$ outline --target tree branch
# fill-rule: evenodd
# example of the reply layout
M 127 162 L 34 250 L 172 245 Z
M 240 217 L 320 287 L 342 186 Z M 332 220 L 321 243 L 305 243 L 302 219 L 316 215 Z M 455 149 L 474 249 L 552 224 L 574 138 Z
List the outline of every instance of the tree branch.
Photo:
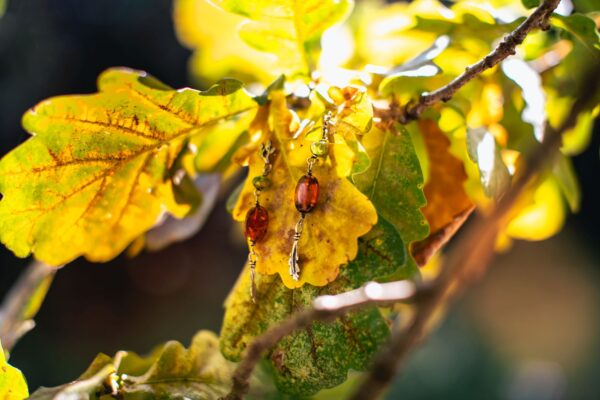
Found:
M 516 47 L 522 43 L 525 38 L 532 30 L 540 28 L 545 30 L 549 28 L 549 19 L 551 14 L 557 6 L 560 0 L 546 0 L 513 31 L 504 37 L 497 47 L 480 61 L 466 68 L 462 74 L 446 85 L 432 92 L 421 94 L 418 101 L 403 108 L 393 106 L 388 109 L 375 109 L 376 114 L 383 119 L 390 118 L 402 124 L 418 119 L 425 110 L 435 104 L 448 101 L 453 97 L 455 93 L 467 83 L 489 69 L 495 66 L 508 57 L 516 53 Z
M 493 246 L 500 222 L 507 214 L 529 180 L 540 170 L 547 155 L 558 148 L 561 133 L 575 124 L 577 114 L 584 106 L 583 100 L 579 99 L 571 115 L 560 128 L 547 134 L 547 139 L 526 163 L 525 170 L 518 181 L 504 197 L 488 218 L 478 220 L 462 237 L 460 241 L 446 259 L 445 267 L 431 287 L 423 287 L 416 291 L 414 287 L 404 286 L 404 293 L 391 285 L 410 285 L 408 281 L 381 284 L 370 282 L 360 289 L 334 296 L 318 297 L 313 303 L 313 308 L 301 311 L 280 324 L 270 328 L 249 345 L 243 358 L 234 372 L 232 389 L 225 399 L 230 400 L 241 399 L 248 391 L 250 377 L 263 352 L 271 348 L 285 336 L 309 326 L 314 322 L 332 320 L 352 310 L 369 306 L 378 306 L 403 301 L 413 300 L 417 307 L 414 319 L 405 331 L 393 334 L 389 344 L 376 358 L 369 375 L 352 398 L 357 399 L 376 399 L 387 387 L 409 352 L 422 336 L 434 312 L 457 287 L 462 280 L 471 279 L 483 272 L 483 267 L 493 255 Z M 384 126 L 391 121 L 405 123 L 418 118 L 429 107 L 440 102 L 450 100 L 459 89 L 486 70 L 493 67 L 509 56 L 515 54 L 516 47 L 523 42 L 528 33 L 537 28 L 548 29 L 550 15 L 561 0 L 546 0 L 490 53 L 480 61 L 466 68 L 465 72 L 446 85 L 430 93 L 422 94 L 417 103 L 401 108 L 394 104 L 388 109 L 374 109 Z M 429 251 L 445 239 L 441 238 L 425 245 L 416 251 Z M 458 222 L 452 233 L 463 223 L 469 213 Z M 594 90 L 598 82 L 591 74 Z M 384 297 L 373 297 L 374 292 Z
M 462 235 L 453 250 L 449 252 L 441 272 L 432 285 L 417 288 L 410 281 L 403 281 L 380 284 L 371 281 L 361 288 L 334 296 L 322 296 L 315 299 L 312 308 L 301 311 L 278 325 L 272 327 L 258 337 L 249 345 L 243 358 L 234 372 L 232 389 L 225 399 L 230 400 L 241 399 L 249 390 L 249 379 L 263 352 L 273 347 L 285 336 L 309 326 L 316 321 L 330 321 L 350 311 L 371 306 L 382 306 L 400 302 L 414 302 L 417 308 L 415 316 L 405 331 L 393 333 L 389 344 L 377 356 L 369 375 L 351 399 L 358 400 L 377 398 L 387 387 L 413 347 L 419 342 L 437 309 L 466 282 L 472 281 L 483 274 L 486 266 L 492 257 L 496 234 L 527 184 L 535 177 L 558 150 L 562 133 L 574 126 L 578 115 L 597 94 L 600 83 L 595 77 L 600 73 L 600 65 L 596 65 L 586 78 L 591 84 L 586 87 L 586 91 L 575 103 L 569 116 L 557 130 L 547 126 L 545 140 L 532 155 L 525 158 L 524 169 L 512 187 L 503 197 L 488 217 L 479 217 Z
M 313 302 L 313 308 L 306 309 L 295 314 L 281 323 L 270 328 L 266 332 L 259 336 L 247 347 L 244 357 L 238 365 L 233 375 L 233 385 L 231 391 L 224 399 L 228 400 L 239 400 L 248 392 L 250 376 L 262 356 L 263 352 L 275 346 L 281 339 L 297 330 L 306 328 L 316 321 L 329 321 L 341 316 L 350 311 L 369 306 L 381 306 L 401 302 L 409 301 L 414 298 L 416 291 L 414 283 L 407 281 L 384 283 L 369 282 L 361 288 L 335 295 L 328 295 L 317 297 Z
M 0 308 L 0 340 L 4 349 L 10 351 L 20 338 L 35 326 L 33 319 L 39 308 L 44 298 L 56 272 L 61 267 L 52 267 L 39 261 L 35 261 L 30 264 L 7 294 Z
M 597 77 L 600 73 L 600 65 L 594 65 L 589 74 L 585 74 L 583 81 L 589 83 L 574 104 L 570 114 L 558 129 L 553 129 L 547 124 L 545 138 L 541 145 L 525 159 L 524 168 L 513 185 L 493 209 L 489 216 L 477 218 L 458 240 L 454 248 L 448 253 L 441 272 L 432 285 L 430 296 L 420 297 L 414 318 L 406 330 L 393 333 L 389 345 L 384 348 L 375 359 L 373 366 L 369 375 L 351 398 L 353 400 L 377 399 L 385 390 L 406 359 L 410 351 L 420 340 L 431 321 L 435 311 L 468 282 L 473 281 L 484 273 L 487 265 L 493 256 L 493 252 L 496 235 L 505 222 L 509 213 L 523 191 L 531 181 L 558 152 L 561 142 L 562 133 L 574 126 L 579 113 L 592 103 L 600 87 Z

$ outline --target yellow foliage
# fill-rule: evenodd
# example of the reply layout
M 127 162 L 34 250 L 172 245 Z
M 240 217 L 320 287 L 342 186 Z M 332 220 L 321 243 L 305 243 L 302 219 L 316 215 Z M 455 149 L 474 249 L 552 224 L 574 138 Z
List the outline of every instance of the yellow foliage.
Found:
M 500 85 L 492 81 L 487 81 L 483 86 L 481 92 L 480 97 L 472 100 L 473 101 L 471 110 L 467 118 L 468 125 L 473 127 L 488 126 L 498 122 L 503 118 L 503 94 Z
M 526 240 L 534 241 L 547 239 L 557 233 L 563 226 L 565 219 L 565 206 L 560 193 L 560 189 L 553 178 L 546 178 L 539 186 L 534 189 L 529 201 L 525 203 L 507 225 L 506 234 L 512 238 Z
M 226 76 L 232 76 L 237 78 L 248 77 L 254 78 L 263 83 L 268 83 L 276 77 L 276 57 L 270 54 L 259 51 L 251 47 L 241 39 L 238 30 L 239 26 L 245 19 L 241 16 L 227 12 L 211 4 L 206 0 L 176 0 L 174 4 L 173 16 L 178 37 L 182 44 L 195 51 L 189 62 L 191 74 L 195 77 L 213 81 Z
M 33 252 L 37 258 L 51 265 L 64 264 L 82 255 L 93 261 L 107 261 L 119 254 L 132 240 L 152 227 L 163 213 L 168 212 L 180 218 L 186 215 L 194 205 L 190 198 L 180 198 L 179 186 L 171 176 L 171 170 L 190 137 L 203 134 L 203 129 L 221 121 L 254 109 L 258 106 L 237 81 L 225 80 L 204 92 L 186 89 L 175 91 L 143 72 L 124 69 L 109 69 L 98 78 L 99 92 L 91 95 L 55 97 L 44 101 L 24 114 L 23 125 L 34 136 L 0 160 L 0 191 L 4 196 L 0 204 L 0 240 L 18 256 L 24 257 Z

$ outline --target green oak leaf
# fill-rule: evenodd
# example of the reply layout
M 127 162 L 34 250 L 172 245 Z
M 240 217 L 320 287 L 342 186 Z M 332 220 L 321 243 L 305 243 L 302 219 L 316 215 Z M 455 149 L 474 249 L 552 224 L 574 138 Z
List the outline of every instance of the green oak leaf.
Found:
M 406 255 L 402 240 L 392 225 L 380 217 L 377 225 L 366 235 L 359 239 L 359 250 L 357 258 L 341 270 L 335 281 L 323 287 L 316 287 L 308 284 L 296 289 L 287 289 L 277 275 L 256 275 L 256 303 L 251 300 L 249 270 L 245 268 L 225 304 L 226 310 L 221 335 L 221 350 L 226 358 L 236 361 L 240 359 L 247 346 L 254 338 L 301 309 L 311 306 L 313 300 L 320 295 L 340 293 L 357 288 L 369 281 L 392 273 L 405 263 Z M 295 396 L 309 396 L 322 389 L 334 387 L 346 380 L 348 370 L 365 370 L 380 344 L 388 337 L 389 331 L 388 325 L 378 309 L 367 309 L 351 313 L 330 323 L 315 322 L 307 329 L 296 332 L 282 339 L 267 355 L 276 385 L 281 392 Z
M 538 7 L 540 3 L 540 0 L 521 0 L 522 3 L 525 8 L 530 9 Z
M 98 399 L 103 391 L 107 390 L 104 386 L 104 382 L 107 382 L 115 372 L 115 367 L 110 356 L 100 353 L 93 361 L 84 373 L 76 380 L 66 384 L 51 388 L 41 387 L 30 395 L 30 399 L 37 400 L 51 400 L 59 398 L 83 400 L 90 399 Z
M 419 161 L 409 133 L 405 128 L 401 127 L 399 131 L 386 131 L 376 128 L 363 138 L 363 144 L 372 158 L 371 167 L 364 173 L 355 175 L 353 179 L 357 187 L 368 196 L 380 214 L 395 227 L 407 247 L 413 242 L 424 239 L 429 233 L 429 227 L 425 218 L 420 209 L 426 205 L 426 199 L 423 192 L 424 180 Z M 408 265 L 404 268 L 414 269 L 411 256 Z
M 572 35 L 584 46 L 589 50 L 596 59 L 600 59 L 600 35 L 597 30 L 595 21 L 591 18 L 585 15 L 576 13 L 568 16 L 565 16 L 554 14 L 550 20 L 552 25 L 566 31 Z
M 20 370 L 13 367 L 8 364 L 1 343 L 0 344 L 0 399 L 7 400 L 21 400 L 28 397 L 28 388 L 24 377 Z
M 435 33 L 439 35 L 448 35 L 455 41 L 463 40 L 468 38 L 480 40 L 488 42 L 498 39 L 501 35 L 511 31 L 515 28 L 522 22 L 523 18 L 507 23 L 501 23 L 482 17 L 480 9 L 476 14 L 470 10 L 461 10 L 460 19 L 445 19 L 417 16 L 413 29 L 420 31 Z M 455 7 L 450 8 L 455 11 Z
M 103 354 L 99 354 L 85 373 L 75 381 L 58 387 L 50 388 L 41 388 L 32 394 L 31 400 L 41 400 L 61 398 L 88 399 L 112 398 L 129 399 L 165 399 L 216 400 L 228 393 L 231 385 L 231 378 L 235 365 L 224 359 L 219 350 L 219 340 L 213 332 L 201 331 L 196 334 L 188 349 L 176 341 L 170 341 L 158 347 L 147 356 L 143 357 L 131 352 L 120 351 L 112 358 Z M 260 383 L 253 377 L 253 390 L 261 390 Z
M 335 24 L 344 20 L 352 10 L 353 0 L 309 0 L 305 1 L 287 0 L 280 1 L 266 0 L 211 0 L 217 5 L 227 11 L 247 17 L 250 21 L 245 22 L 240 26 L 239 31 L 241 38 L 251 46 L 259 50 L 271 53 L 278 57 L 278 64 L 283 71 L 289 74 L 300 73 L 307 75 L 313 67 L 311 57 L 312 47 L 318 44 L 318 40 L 324 31 Z
M 598 0 L 573 0 L 572 2 L 577 12 L 585 13 L 592 12 L 598 12 L 600 9 L 600 1 Z
M 574 167 L 570 158 L 562 154 L 558 154 L 553 164 L 552 169 L 552 174 L 555 178 L 572 212 L 575 213 L 579 211 L 581 202 L 581 189 Z
M 181 197 L 171 168 L 191 137 L 201 136 L 221 121 L 238 118 L 258 105 L 236 80 L 223 80 L 203 93 L 189 88 L 174 90 L 143 72 L 117 68 L 101 73 L 98 82 L 99 92 L 91 95 L 60 96 L 43 101 L 24 115 L 23 126 L 34 136 L 1 159 L 0 164 L 0 241 L 21 258 L 33 253 L 35 257 L 51 265 L 60 265 L 82 255 L 93 261 L 106 261 L 116 256 L 134 239 L 152 227 L 165 211 L 181 218 L 193 209 L 193 205 Z

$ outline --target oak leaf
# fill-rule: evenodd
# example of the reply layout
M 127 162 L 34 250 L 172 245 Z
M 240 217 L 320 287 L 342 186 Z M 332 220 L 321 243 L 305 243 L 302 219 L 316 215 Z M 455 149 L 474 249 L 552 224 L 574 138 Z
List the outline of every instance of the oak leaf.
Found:
M 321 295 L 340 293 L 355 289 L 369 281 L 396 272 L 406 261 L 405 247 L 399 234 L 391 224 L 380 217 L 378 222 L 369 233 L 359 239 L 359 251 L 356 259 L 343 268 L 335 281 L 323 287 L 317 287 L 307 284 L 299 288 L 288 289 L 277 276 L 258 274 L 256 280 L 256 302 L 251 299 L 249 269 L 245 268 L 225 303 L 226 310 L 221 335 L 221 349 L 226 358 L 236 361 L 240 359 L 249 343 L 271 326 L 276 325 L 294 313 L 312 305 L 314 298 Z M 267 353 L 267 359 L 274 374 L 275 383 L 280 391 L 295 396 L 308 396 L 324 388 L 337 386 L 345 380 L 349 369 L 361 371 L 367 369 L 376 351 L 389 335 L 388 323 L 379 310 L 374 308 L 350 313 L 329 323 L 315 322 L 308 328 L 285 337 Z
M 170 341 L 158 346 L 148 356 L 140 356 L 130 351 L 118 351 L 113 358 L 101 353 L 97 356 L 87 370 L 76 381 L 52 388 L 41 388 L 32 394 L 31 399 L 38 400 L 65 398 L 82 399 L 97 398 L 148 399 L 160 398 L 165 399 L 216 400 L 223 397 L 230 390 L 231 378 L 235 365 L 223 358 L 219 351 L 219 340 L 213 332 L 201 331 L 196 334 L 188 348 L 176 341 Z M 258 386 L 259 382 L 253 381 L 253 386 Z
M 3 195 L 0 205 L 0 240 L 18 256 L 24 257 L 33 252 L 36 258 L 52 265 L 64 264 L 81 255 L 93 261 L 106 261 L 116 256 L 134 239 L 153 226 L 165 211 L 181 218 L 193 209 L 193 205 L 181 197 L 171 168 L 189 139 L 223 120 L 232 118 L 256 108 L 257 104 L 236 80 L 224 80 L 204 92 L 188 89 L 174 90 L 143 72 L 124 69 L 111 69 L 100 75 L 98 83 L 99 92 L 95 94 L 57 97 L 43 101 L 24 115 L 23 126 L 34 136 L 0 160 L 0 191 Z
M 350 0 L 309 0 L 305 1 L 287 0 L 280 1 L 266 0 L 211 0 L 225 10 L 245 17 L 250 19 L 240 26 L 239 33 L 242 39 L 255 49 L 273 54 L 278 58 L 277 66 L 281 72 L 291 75 L 298 73 L 307 75 L 314 66 L 311 49 L 318 45 L 320 36 L 325 30 L 346 18 L 352 9 L 354 2 Z
M 176 0 L 173 5 L 173 17 L 176 31 L 179 41 L 194 52 L 189 61 L 189 70 L 195 79 L 199 80 L 204 79 L 215 80 L 225 76 L 241 79 L 257 80 L 263 83 L 268 83 L 277 76 L 276 69 L 276 58 L 270 54 L 259 51 L 245 43 L 240 37 L 238 30 L 239 25 L 244 21 L 243 17 L 223 10 L 216 7 L 207 0 Z
M 450 141 L 433 120 L 420 120 L 418 125 L 424 141 L 429 161 L 429 175 L 424 189 L 424 193 L 428 203 L 422 210 L 429 224 L 431 232 L 435 232 L 452 222 L 457 215 L 474 206 L 463 187 L 467 177 L 462 161 L 450 153 Z
M 427 202 L 426 206 L 421 209 L 428 222 L 430 229 L 430 233 L 428 237 L 413 244 L 410 251 L 419 266 L 425 266 L 428 261 L 443 245 L 449 241 L 466 220 L 473 210 L 474 206 L 463 187 L 467 177 L 462 161 L 450 153 L 451 142 L 434 121 L 423 119 L 417 123 L 426 149 L 429 167 L 427 181 L 424 192 Z
M 7 400 L 20 400 L 28 397 L 28 390 L 26 381 L 21 371 L 13 367 L 7 363 L 4 351 L 0 343 L 0 399 Z
M 362 174 L 353 175 L 353 179 L 359 189 L 368 196 L 377 209 L 378 213 L 393 225 L 401 236 L 405 246 L 410 246 L 411 243 L 425 238 L 429 232 L 428 224 L 420 209 L 427 203 L 423 192 L 423 177 L 420 164 L 418 159 L 409 133 L 402 126 L 398 132 L 394 127 L 386 131 L 376 127 L 363 138 L 363 144 L 371 158 L 371 167 Z M 409 259 L 409 265 L 413 262 Z
M 270 275 L 278 273 L 286 286 L 290 288 L 299 287 L 306 283 L 321 287 L 337 278 L 340 266 L 354 259 L 358 250 L 357 239 L 369 231 L 377 220 L 377 213 L 369 200 L 344 177 L 339 177 L 331 158 L 314 166 L 313 175 L 319 180 L 320 192 L 318 204 L 314 210 L 306 216 L 303 233 L 299 243 L 299 252 L 301 273 L 299 281 L 293 280 L 289 272 L 288 262 L 293 241 L 294 228 L 300 216 L 294 205 L 294 195 L 296 183 L 306 172 L 311 142 L 301 137 L 294 140 L 290 127 L 292 115 L 287 108 L 285 97 L 281 92 L 274 92 L 270 109 L 270 127 L 270 132 L 263 132 L 262 140 L 271 140 L 276 150 L 272 171 L 269 176 L 272 186 L 260 194 L 260 204 L 269 211 L 269 225 L 266 236 L 254 246 L 258 256 L 257 271 L 262 274 Z M 264 164 L 257 151 L 249 154 L 249 174 L 232 215 L 236 221 L 244 221 L 247 211 L 255 205 L 254 189 L 251 178 L 262 174 Z M 332 143 L 330 153 L 335 153 L 336 143 Z

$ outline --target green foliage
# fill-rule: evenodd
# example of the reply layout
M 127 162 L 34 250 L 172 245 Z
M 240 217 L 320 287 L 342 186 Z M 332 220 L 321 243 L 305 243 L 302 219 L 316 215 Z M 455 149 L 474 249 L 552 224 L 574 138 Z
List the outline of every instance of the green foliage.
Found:
M 600 1 L 596 0 L 574 0 L 573 3 L 574 7 L 577 12 L 587 13 L 592 12 L 598 12 L 600 9 Z
M 578 182 L 571 159 L 561 154 L 557 159 L 553 166 L 552 173 L 556 179 L 561 189 L 563 195 L 567 201 L 571 211 L 575 213 L 579 211 L 581 200 L 581 189 Z
M 600 35 L 593 19 L 583 14 L 573 14 L 568 16 L 554 15 L 551 20 L 554 25 L 566 31 L 572 35 L 586 47 L 594 57 L 600 59 Z
M 307 285 L 294 289 L 288 289 L 277 276 L 259 274 L 256 280 L 256 303 L 250 299 L 250 283 L 248 267 L 243 272 L 226 302 L 226 312 L 221 334 L 221 348 L 226 358 L 236 361 L 240 359 L 247 345 L 269 327 L 282 321 L 299 310 L 310 306 L 315 297 L 327 294 L 337 294 L 359 287 L 367 281 L 392 274 L 405 263 L 406 255 L 402 240 L 392 225 L 380 216 L 379 223 L 359 241 L 359 253 L 355 260 L 343 268 L 335 281 L 323 287 Z M 371 309 L 351 313 L 330 323 L 315 322 L 310 328 L 297 332 L 285 338 L 269 351 L 267 359 L 275 376 L 275 382 L 280 391 L 296 396 L 312 395 L 320 389 L 333 387 L 343 382 L 349 370 L 365 370 L 378 347 L 389 335 L 388 325 L 379 310 Z
M 19 370 L 11 366 L 7 363 L 5 354 L 1 344 L 0 345 L 0 399 L 5 400 L 21 400 L 28 397 L 28 391 L 27 384 L 23 375 Z
M 539 6 L 540 2 L 540 0 L 522 0 L 522 4 L 527 8 L 530 9 Z
M 429 231 L 427 223 L 420 209 L 427 203 L 422 190 L 424 182 L 419 161 L 416 155 L 409 133 L 402 127 L 399 131 L 383 131 L 375 128 L 362 142 L 372 158 L 371 168 L 362 174 L 355 175 L 353 179 L 358 188 L 370 198 L 381 216 L 391 223 L 400 235 L 406 246 L 413 242 L 425 238 Z

